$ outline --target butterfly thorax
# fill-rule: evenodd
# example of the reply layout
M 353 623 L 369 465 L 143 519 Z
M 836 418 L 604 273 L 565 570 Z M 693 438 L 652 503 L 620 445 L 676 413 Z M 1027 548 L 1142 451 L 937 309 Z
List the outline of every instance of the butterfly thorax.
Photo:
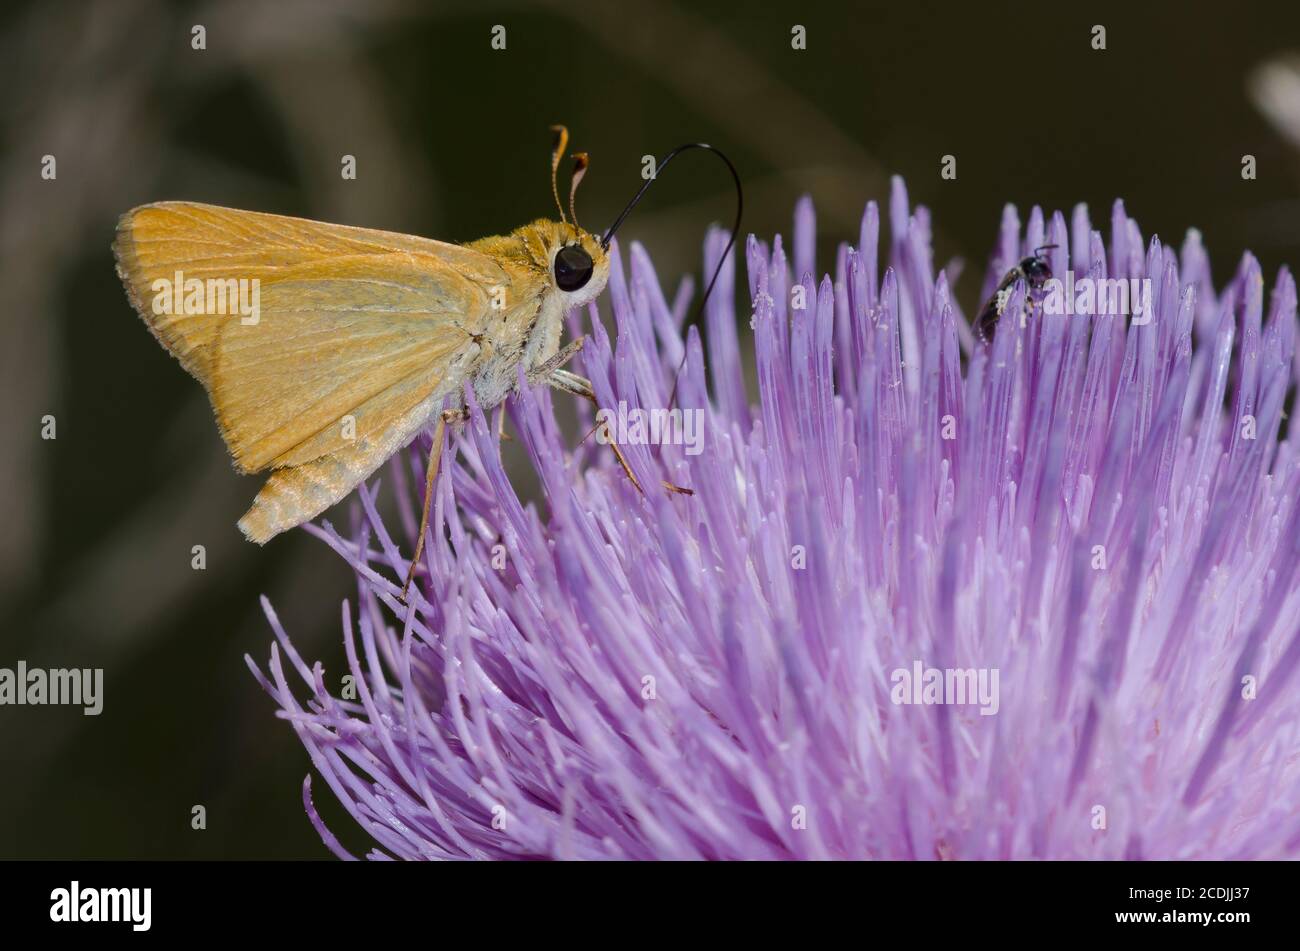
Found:
M 490 302 L 479 340 L 481 353 L 473 370 L 476 396 L 485 407 L 499 403 L 516 385 L 521 364 L 526 374 L 544 364 L 558 352 L 562 336 L 564 312 L 592 300 L 604 287 L 608 277 L 609 259 L 596 236 L 565 223 L 541 219 L 516 229 L 508 235 L 487 237 L 464 245 L 488 256 L 504 271 L 508 281 L 489 290 Z M 591 257 L 593 268 L 590 280 L 580 289 L 568 293 L 557 286 L 554 272 L 556 255 L 567 246 L 577 245 Z

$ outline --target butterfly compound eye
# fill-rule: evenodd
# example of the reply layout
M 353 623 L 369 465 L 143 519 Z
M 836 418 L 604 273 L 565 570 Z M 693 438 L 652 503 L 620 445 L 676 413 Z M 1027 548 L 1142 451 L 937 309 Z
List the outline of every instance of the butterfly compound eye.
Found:
M 570 292 L 578 290 L 585 286 L 591 278 L 594 268 L 592 257 L 579 245 L 567 245 L 558 252 L 554 261 L 554 273 L 557 286 L 563 291 Z

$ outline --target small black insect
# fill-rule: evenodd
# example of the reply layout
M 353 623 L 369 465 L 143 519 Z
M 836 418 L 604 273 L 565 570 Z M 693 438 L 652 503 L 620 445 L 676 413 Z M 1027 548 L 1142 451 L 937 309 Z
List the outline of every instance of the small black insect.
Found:
M 1030 293 L 1040 290 L 1052 276 L 1051 268 L 1043 252 L 1058 246 L 1047 245 L 1036 248 L 1032 255 L 1024 258 L 1005 275 L 995 291 L 984 304 L 974 324 L 974 333 L 980 342 L 987 343 L 991 341 L 1007 296 L 1017 280 L 1024 280 Z

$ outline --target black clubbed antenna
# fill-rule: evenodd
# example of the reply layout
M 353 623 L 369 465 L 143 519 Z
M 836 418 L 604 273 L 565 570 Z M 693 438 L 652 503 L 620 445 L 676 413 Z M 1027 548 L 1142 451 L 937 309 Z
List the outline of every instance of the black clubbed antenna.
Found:
M 642 198 L 650 186 L 672 159 L 682 152 L 693 149 L 702 149 L 716 155 L 727 167 L 735 183 L 737 198 L 736 214 L 731 233 L 700 301 L 698 313 L 702 315 L 706 304 L 728 256 L 734 247 L 740 232 L 743 210 L 743 189 L 740 177 L 734 165 L 720 149 L 705 143 L 687 143 L 672 149 L 657 165 L 655 175 L 645 181 L 630 201 L 601 238 L 602 249 L 607 250 L 615 233 Z M 676 379 L 669 402 L 670 408 L 675 400 Z M 682 365 L 686 359 L 684 353 Z
M 722 254 L 701 300 L 701 309 L 713 288 L 727 255 L 734 246 L 740 230 L 743 211 L 743 189 L 739 175 L 734 165 L 722 151 L 711 145 L 704 143 L 687 143 L 673 149 L 657 164 L 654 176 L 644 181 L 642 185 L 627 205 L 607 230 L 601 240 L 602 249 L 607 250 L 615 233 L 642 198 L 652 183 L 657 180 L 660 173 L 678 154 L 691 149 L 702 149 L 717 155 L 726 165 L 736 186 L 737 198 L 736 214 L 729 240 Z

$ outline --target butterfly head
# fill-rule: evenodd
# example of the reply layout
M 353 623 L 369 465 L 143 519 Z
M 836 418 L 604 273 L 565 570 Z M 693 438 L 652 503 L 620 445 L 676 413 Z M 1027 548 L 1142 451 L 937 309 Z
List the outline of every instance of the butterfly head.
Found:
M 546 250 L 548 278 L 554 288 L 564 295 L 566 307 L 577 306 L 593 300 L 605 288 L 609 273 L 609 257 L 597 236 L 566 223 L 549 222 L 539 223 L 547 233 L 539 235 Z
M 575 203 L 576 192 L 588 166 L 588 156 L 584 153 L 575 153 L 570 189 L 567 219 L 559 195 L 557 175 L 568 141 L 567 128 L 555 126 L 551 128 L 555 136 L 551 159 L 551 178 L 553 195 L 560 214 L 560 222 L 544 221 L 528 226 L 534 232 L 532 236 L 543 247 L 549 280 L 554 288 L 565 296 L 565 307 L 577 306 L 594 299 L 605 287 L 608 277 L 609 262 L 606 249 L 598 237 L 582 229 L 577 222 Z

